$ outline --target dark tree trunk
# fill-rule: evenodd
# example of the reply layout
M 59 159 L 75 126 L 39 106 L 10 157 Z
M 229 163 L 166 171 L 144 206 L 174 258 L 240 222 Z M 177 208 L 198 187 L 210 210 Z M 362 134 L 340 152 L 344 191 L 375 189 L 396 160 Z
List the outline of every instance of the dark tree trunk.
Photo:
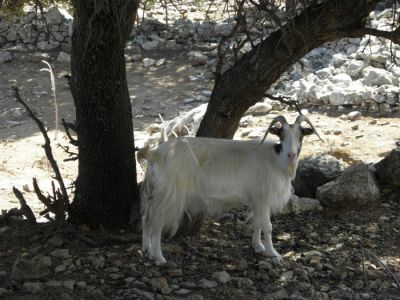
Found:
M 326 1 L 322 4 L 309 7 L 287 24 L 269 36 L 251 51 L 241 57 L 237 63 L 216 80 L 206 113 L 200 125 L 197 136 L 203 136 L 221 138 L 232 138 L 245 111 L 251 106 L 262 99 L 265 91 L 293 64 L 313 49 L 318 47 L 327 42 L 350 36 L 354 36 L 354 32 L 364 28 L 368 15 L 379 0 L 372 1 L 364 0 L 358 1 L 338 0 L 336 1 Z
M 197 136 L 231 139 L 238 128 L 239 122 L 245 111 L 251 106 L 262 99 L 265 92 L 293 64 L 313 49 L 318 47 L 327 42 L 336 40 L 344 37 L 357 35 L 357 31 L 364 28 L 368 15 L 379 0 L 372 1 L 364 0 L 360 1 L 338 0 L 336 1 L 327 1 L 319 5 L 310 6 L 290 22 L 269 36 L 251 51 L 241 57 L 239 61 L 216 80 L 206 113 L 200 125 Z M 190 235 L 196 234 L 200 230 L 203 220 L 202 216 L 196 216 L 191 223 L 187 218 L 181 226 L 180 232 Z
M 133 202 L 138 200 L 138 193 L 134 152 L 134 144 L 131 105 L 127 86 L 124 56 L 124 46 L 133 26 L 139 0 L 124 1 L 74 0 L 73 4 L 75 11 L 72 41 L 71 72 L 72 70 L 71 87 L 76 109 L 76 117 L 78 132 L 79 164 L 79 172 L 76 184 L 76 194 L 70 210 L 70 220 L 74 223 L 98 224 L 108 227 L 128 226 L 130 209 Z

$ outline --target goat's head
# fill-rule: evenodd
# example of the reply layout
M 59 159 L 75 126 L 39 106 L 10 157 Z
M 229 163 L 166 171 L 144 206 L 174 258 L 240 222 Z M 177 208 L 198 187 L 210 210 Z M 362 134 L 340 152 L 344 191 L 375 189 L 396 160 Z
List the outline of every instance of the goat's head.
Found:
M 303 138 L 307 135 L 316 134 L 321 141 L 323 141 L 322 139 L 309 119 L 305 115 L 300 115 L 293 124 L 289 124 L 283 116 L 278 116 L 272 120 L 261 142 L 262 144 L 269 133 L 273 134 L 279 137 L 280 143 L 275 146 L 275 150 L 280 156 L 283 161 L 288 167 L 290 172 L 294 175 L 297 168 L 298 160 L 302 145 Z M 312 128 L 306 127 L 302 127 L 300 123 L 306 122 Z M 280 123 L 280 127 L 274 126 L 278 123 Z

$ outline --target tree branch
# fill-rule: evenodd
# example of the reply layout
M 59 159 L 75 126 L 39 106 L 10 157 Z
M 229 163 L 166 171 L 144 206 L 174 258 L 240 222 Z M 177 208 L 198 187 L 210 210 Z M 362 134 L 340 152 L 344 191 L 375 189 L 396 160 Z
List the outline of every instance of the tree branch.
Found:
M 344 36 L 351 37 L 362 37 L 365 35 L 370 35 L 372 36 L 384 38 L 390 40 L 396 44 L 400 45 L 400 27 L 398 27 L 393 31 L 389 31 L 379 30 L 371 28 L 365 28 L 346 31 L 343 32 Z
M 300 115 L 302 115 L 301 108 L 299 102 L 288 97 L 282 96 L 275 96 L 268 94 L 264 94 L 265 97 L 270 99 L 273 100 L 278 101 L 291 107 L 295 107 L 295 108 Z

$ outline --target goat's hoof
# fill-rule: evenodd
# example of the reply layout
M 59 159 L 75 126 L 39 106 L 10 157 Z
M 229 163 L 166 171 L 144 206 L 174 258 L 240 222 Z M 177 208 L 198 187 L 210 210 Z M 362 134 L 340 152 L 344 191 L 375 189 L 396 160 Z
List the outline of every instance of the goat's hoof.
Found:
M 281 256 L 279 255 L 272 257 L 272 262 L 275 264 L 273 265 L 281 266 L 283 264 L 283 260 Z
M 264 254 L 265 252 L 266 251 L 264 246 L 262 245 L 253 245 L 253 246 L 255 253 L 260 254 Z
M 162 266 L 166 264 L 166 261 L 164 257 L 162 256 L 160 257 L 154 258 L 154 263 L 158 266 Z

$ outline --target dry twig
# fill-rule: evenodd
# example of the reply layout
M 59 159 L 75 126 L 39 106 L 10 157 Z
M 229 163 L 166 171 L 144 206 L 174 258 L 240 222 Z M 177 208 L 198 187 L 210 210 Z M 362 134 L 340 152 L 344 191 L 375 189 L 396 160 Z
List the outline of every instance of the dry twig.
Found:
M 24 215 L 31 224 L 35 224 L 37 223 L 36 218 L 33 213 L 31 209 L 28 204 L 27 204 L 25 199 L 21 192 L 15 187 L 13 187 L 13 192 L 17 199 L 19 200 L 21 207 L 19 210 L 20 211 L 22 215 Z

